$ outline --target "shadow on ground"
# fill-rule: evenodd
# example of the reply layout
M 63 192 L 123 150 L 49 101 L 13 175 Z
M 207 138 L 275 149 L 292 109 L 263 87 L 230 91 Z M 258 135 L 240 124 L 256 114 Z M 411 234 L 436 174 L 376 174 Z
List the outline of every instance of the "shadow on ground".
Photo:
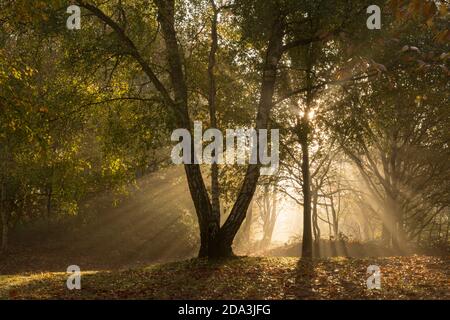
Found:
M 96 271 L 83 273 L 81 280 L 82 289 L 69 291 L 66 287 L 67 274 L 61 273 L 47 273 L 24 276 L 0 276 L 0 297 L 4 299 L 450 299 L 450 263 L 448 258 L 414 256 L 365 259 L 338 258 L 314 260 L 301 260 L 294 258 L 240 258 L 211 262 L 201 259 L 195 259 L 179 262 L 119 271 Z M 369 290 L 366 285 L 367 267 L 374 264 L 379 265 L 382 274 L 380 290 Z

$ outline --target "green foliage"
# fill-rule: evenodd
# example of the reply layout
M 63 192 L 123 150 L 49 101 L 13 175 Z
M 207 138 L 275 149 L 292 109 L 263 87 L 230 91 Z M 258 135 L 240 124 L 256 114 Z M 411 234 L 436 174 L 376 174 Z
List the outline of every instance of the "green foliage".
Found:
M 0 4 L 0 181 L 6 191 L 9 225 L 46 218 L 51 220 L 67 214 L 76 215 L 86 200 L 105 191 L 124 192 L 124 186 L 146 173 L 157 170 L 166 165 L 170 152 L 170 132 L 177 127 L 179 118 L 143 70 L 143 61 L 149 65 L 173 99 L 172 74 L 168 73 L 170 59 L 158 19 L 158 8 L 152 0 L 90 1 L 95 8 L 114 22 L 123 32 L 119 32 L 83 7 L 82 28 L 76 31 L 65 29 L 67 1 L 4 1 Z M 299 137 L 307 137 L 315 163 L 320 163 L 335 149 L 334 142 L 338 141 L 352 152 L 360 155 L 368 148 L 373 151 L 381 143 L 381 160 L 388 155 L 392 128 L 402 128 L 402 135 L 424 131 L 419 143 L 412 143 L 408 154 L 424 166 L 419 176 L 424 177 L 429 170 L 448 170 L 445 163 L 448 152 L 448 48 L 447 6 L 430 1 L 397 1 L 283 0 L 267 1 L 239 0 L 234 2 L 216 1 L 219 10 L 217 63 L 214 72 L 216 83 L 216 115 L 219 129 L 254 126 L 259 101 L 264 90 L 261 86 L 267 44 L 276 22 L 280 22 L 283 30 L 283 45 L 280 62 L 277 66 L 270 127 L 281 129 L 284 145 L 281 156 L 287 168 L 301 164 L 301 151 L 296 143 Z M 214 11 L 209 0 L 176 1 L 174 18 L 184 78 L 187 85 L 189 119 L 209 123 L 208 97 L 210 82 L 208 70 L 211 46 L 211 21 Z M 220 170 L 221 199 L 228 206 L 239 192 L 245 167 L 223 166 Z M 365 28 L 366 8 L 370 3 L 383 7 L 383 27 L 380 32 Z M 429 190 L 444 184 L 446 180 L 435 178 L 423 196 L 434 210 L 437 205 L 445 205 L 449 189 L 446 184 L 439 196 Z M 306 122 L 305 112 L 315 111 L 316 119 Z

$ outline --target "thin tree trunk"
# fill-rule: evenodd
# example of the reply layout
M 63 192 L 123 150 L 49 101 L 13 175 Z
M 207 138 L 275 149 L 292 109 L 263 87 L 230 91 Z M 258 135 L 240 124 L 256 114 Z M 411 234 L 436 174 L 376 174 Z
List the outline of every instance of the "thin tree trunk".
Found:
M 3 253 L 7 252 L 8 248 L 8 232 L 9 230 L 8 225 L 8 221 L 6 212 L 2 211 L 2 239 L 1 252 Z
M 269 191 L 265 194 L 266 202 L 267 202 L 266 207 L 266 212 L 264 218 L 264 228 L 263 239 L 261 243 L 262 248 L 266 248 L 270 246 L 274 229 L 276 223 L 277 217 L 277 196 L 276 189 L 274 186 L 271 196 Z
M 316 242 L 320 240 L 321 235 L 320 233 L 320 229 L 318 223 L 318 194 L 317 190 L 315 190 L 311 193 L 313 193 L 312 202 L 312 219 L 313 227 L 314 239 Z
M 441 244 L 442 241 L 441 237 L 442 225 L 442 216 L 440 216 L 439 219 L 438 235 L 438 239 Z
M 338 215 L 334 206 L 334 202 L 332 197 L 331 199 L 331 209 L 333 224 L 333 229 L 335 240 L 338 240 L 339 238 L 339 222 Z
M 250 242 L 251 238 L 251 228 L 253 217 L 253 209 L 252 202 L 249 206 L 247 214 L 245 219 L 244 232 L 244 240 L 246 243 L 247 244 Z
M 306 94 L 306 107 L 304 111 L 304 115 L 299 123 L 300 126 L 297 133 L 301 147 L 302 153 L 302 166 L 301 164 L 303 183 L 302 182 L 303 202 L 303 226 L 302 249 L 302 258 L 312 258 L 313 252 L 312 227 L 311 222 L 311 188 L 310 165 L 309 152 L 310 126 L 309 113 L 311 109 L 313 97 L 312 87 L 313 81 L 311 74 L 312 70 L 313 62 L 312 44 L 309 44 L 306 59 L 306 85 L 307 89 Z
M 264 186 L 263 197 L 263 208 L 262 212 L 263 228 L 263 237 L 260 243 L 260 249 L 262 249 L 265 247 L 268 240 L 269 227 L 271 216 L 271 210 L 270 197 L 269 184 L 266 183 Z
M 0 187 L 1 188 L 0 193 L 0 207 L 2 226 L 2 235 L 1 252 L 3 253 L 7 252 L 8 248 L 8 230 L 9 232 L 8 223 L 8 218 L 6 202 L 6 185 L 3 181 Z
M 449 236 L 450 223 L 448 217 L 447 220 L 446 231 L 445 240 L 444 244 L 446 245 L 448 244 Z
M 302 250 L 302 257 L 307 258 L 312 258 L 312 241 L 311 218 L 311 201 L 310 178 L 309 153 L 308 142 L 307 144 L 308 135 L 305 129 L 304 135 L 304 139 L 301 143 L 302 153 L 302 171 L 303 183 L 302 188 L 304 201 L 303 212 L 303 227 Z
M 209 86 L 208 99 L 210 118 L 210 128 L 217 128 L 216 107 L 216 95 L 217 95 L 215 74 L 216 60 L 216 54 L 218 47 L 218 37 L 217 30 L 218 10 L 214 0 L 211 0 L 211 5 L 213 9 L 213 15 L 211 23 L 211 47 L 209 56 L 208 69 Z M 219 174 L 218 162 L 214 161 L 211 166 L 211 193 L 212 215 L 212 223 L 215 235 L 220 227 L 220 203 Z M 213 157 L 217 157 L 216 153 Z
M 267 245 L 268 247 L 271 243 L 273 234 L 277 219 L 278 215 L 278 203 L 276 187 L 274 187 L 274 189 L 272 193 L 272 203 L 270 221 L 268 229 L 266 241 L 267 241 Z
M 330 240 L 331 240 L 332 234 L 332 226 L 331 224 L 329 212 L 328 205 L 325 205 L 325 208 L 327 216 L 328 227 L 329 235 Z
M 432 221 L 430 226 L 429 237 L 428 244 L 432 244 L 433 240 L 433 234 L 434 224 L 435 226 L 434 221 Z
M 314 236 L 314 248 L 313 253 L 315 257 L 319 257 L 321 256 L 320 247 L 320 241 L 321 235 L 319 226 L 318 221 L 318 190 L 314 189 L 313 193 L 312 206 L 313 204 L 312 213 L 313 228 Z
M 47 218 L 47 222 L 49 226 L 50 224 L 51 217 L 52 211 L 52 201 L 53 189 L 51 183 L 52 182 L 50 182 L 47 187 L 47 201 L 46 206 L 47 212 L 46 211 Z

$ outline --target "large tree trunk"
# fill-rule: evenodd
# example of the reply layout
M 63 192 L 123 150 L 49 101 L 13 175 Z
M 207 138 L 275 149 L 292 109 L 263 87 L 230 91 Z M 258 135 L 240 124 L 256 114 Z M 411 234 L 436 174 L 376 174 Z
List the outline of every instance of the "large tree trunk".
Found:
M 382 240 L 384 246 L 391 247 L 392 233 L 389 226 L 387 221 L 382 221 L 382 232 L 381 236 Z
M 386 201 L 385 225 L 386 239 L 391 247 L 398 252 L 404 252 L 405 249 L 406 237 L 403 229 L 402 212 L 401 206 L 398 203 L 398 198 L 396 194 L 388 193 Z

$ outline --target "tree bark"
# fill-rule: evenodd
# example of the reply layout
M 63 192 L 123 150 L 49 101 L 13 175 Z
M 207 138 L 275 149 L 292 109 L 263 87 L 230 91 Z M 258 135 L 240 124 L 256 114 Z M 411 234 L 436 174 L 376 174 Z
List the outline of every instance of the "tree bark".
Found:
M 333 231 L 335 239 L 335 240 L 339 240 L 339 220 L 338 213 L 335 208 L 333 196 L 331 196 L 331 209 L 333 225 Z
M 309 149 L 307 141 L 308 137 L 307 129 L 303 132 L 304 137 L 301 142 L 302 154 L 302 171 L 303 183 L 302 188 L 304 201 L 303 210 L 303 226 L 302 249 L 302 258 L 312 258 L 312 240 L 311 217 L 311 201 L 310 178 Z
M 209 56 L 208 69 L 209 86 L 208 99 L 210 118 L 210 128 L 217 128 L 216 105 L 216 97 L 217 93 L 216 86 L 215 70 L 216 64 L 216 54 L 218 47 L 218 35 L 217 30 L 218 10 L 214 0 L 211 0 L 211 5 L 213 9 L 213 15 L 211 23 L 211 47 Z M 216 236 L 220 227 L 220 200 L 219 177 L 219 168 L 216 160 L 211 164 L 211 195 L 212 215 L 210 223 L 214 237 Z M 217 157 L 216 153 L 213 157 Z
M 7 252 L 8 248 L 8 230 L 9 232 L 8 224 L 7 213 L 2 211 L 2 239 L 1 252 L 3 253 Z
M 313 247 L 311 217 L 311 179 L 310 168 L 309 149 L 310 127 L 309 114 L 313 97 L 312 87 L 313 81 L 311 74 L 313 67 L 312 44 L 310 44 L 308 48 L 306 59 L 306 107 L 304 111 L 304 115 L 298 124 L 299 126 L 297 133 L 302 152 L 302 163 L 301 167 L 302 171 L 302 178 L 303 182 L 302 186 L 303 198 L 303 226 L 302 249 L 302 258 L 312 258 L 313 252 Z
M 47 225 L 50 226 L 52 211 L 52 203 L 53 189 L 52 184 L 53 183 L 49 182 L 46 189 L 47 193 L 47 201 L 46 206 L 47 212 Z
M 249 242 L 251 239 L 251 228 L 253 217 L 253 207 L 251 202 L 248 209 L 248 212 L 245 219 L 245 225 L 244 232 L 245 236 L 244 238 L 246 242 Z
M 251 239 L 251 228 L 253 220 L 253 202 L 251 202 L 249 206 L 247 214 L 245 218 L 244 223 L 243 229 L 241 235 L 238 240 L 241 246 L 245 248 L 247 253 L 251 252 L 250 251 L 250 246 L 249 246 Z
M 445 245 L 448 245 L 449 236 L 449 232 L 450 226 L 449 218 L 447 218 L 446 232 L 444 242 Z
M 0 188 L 0 207 L 2 226 L 2 237 L 1 250 L 0 250 L 2 253 L 6 253 L 8 249 L 8 230 L 9 232 L 8 223 L 8 218 L 6 202 L 6 183 L 2 182 Z
M 320 249 L 320 241 L 321 235 L 319 226 L 318 221 L 318 190 L 314 188 L 312 199 L 312 220 L 313 224 L 314 240 L 314 248 L 313 253 L 315 257 L 319 257 L 321 256 Z
M 269 189 L 269 185 L 266 185 L 264 192 L 264 203 L 263 224 L 263 238 L 261 242 L 261 248 L 267 248 L 270 246 L 274 229 L 276 223 L 277 217 L 277 199 L 276 186 L 271 193 Z
M 318 223 L 318 194 L 317 190 L 315 190 L 311 193 L 313 194 L 312 199 L 312 219 L 313 227 L 314 239 L 316 242 L 320 240 L 321 235 L 320 233 L 320 229 Z

